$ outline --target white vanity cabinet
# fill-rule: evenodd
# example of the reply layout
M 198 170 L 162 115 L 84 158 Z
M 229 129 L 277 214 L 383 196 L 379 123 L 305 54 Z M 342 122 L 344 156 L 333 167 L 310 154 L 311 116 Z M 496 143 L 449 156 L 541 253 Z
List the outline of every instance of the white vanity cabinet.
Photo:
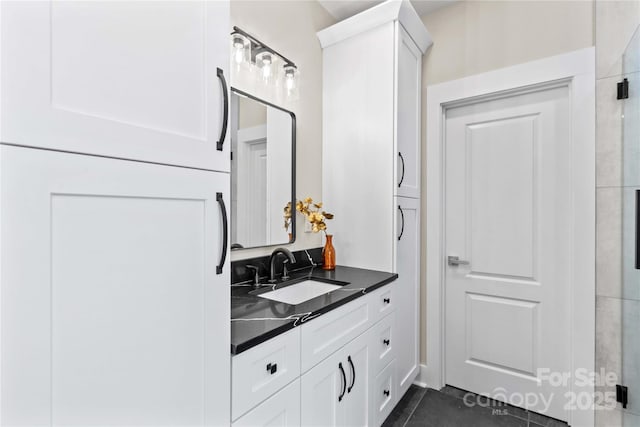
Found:
M 398 338 L 399 357 L 396 362 L 395 386 L 400 397 L 405 392 L 418 374 L 419 362 L 419 324 L 420 206 L 421 156 L 421 96 L 422 56 L 432 42 L 424 25 L 408 1 L 383 3 L 319 32 L 318 36 L 323 48 L 323 201 L 340 220 L 332 225 L 341 265 L 394 272 L 399 274 L 396 289 L 396 326 L 403 333 Z M 365 215 L 353 206 L 364 206 L 374 215 Z
M 224 264 L 224 203 L 229 201 L 229 174 L 51 151 L 0 145 L 0 200 L 1 372 L 0 426 L 31 425 L 223 425 L 229 423 L 229 371 L 230 313 L 229 266 Z
M 0 82 L 2 97 L 2 114 L 0 122 L 0 141 L 5 143 L 229 172 L 229 143 L 224 143 L 228 108 L 226 78 L 228 74 L 230 17 L 228 1 L 177 1 L 155 2 L 126 1 L 87 2 L 79 1 L 2 1 L 0 5 L 0 57 L 3 67 Z
M 378 289 L 233 357 L 232 362 L 232 407 L 234 426 L 266 425 L 266 420 L 273 420 L 272 426 L 290 426 L 297 415 L 299 426 L 380 426 L 397 400 L 394 386 L 396 353 L 395 298 L 395 282 Z M 298 397 L 283 398 L 291 393 L 292 386 L 299 391 Z M 277 370 L 272 373 L 266 367 L 278 364 Z

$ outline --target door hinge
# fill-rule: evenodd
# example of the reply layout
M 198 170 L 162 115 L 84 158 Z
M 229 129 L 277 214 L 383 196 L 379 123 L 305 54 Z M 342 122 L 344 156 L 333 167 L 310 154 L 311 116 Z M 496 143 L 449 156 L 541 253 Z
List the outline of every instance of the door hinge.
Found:
M 233 161 L 233 153 L 234 152 L 230 151 L 230 160 Z
M 627 408 L 628 400 L 628 387 L 621 385 L 617 384 L 616 387 L 616 400 L 622 404 L 623 408 Z
M 628 99 L 629 97 L 629 83 L 627 78 L 624 78 L 622 82 L 618 82 L 617 85 L 617 99 L 619 100 L 624 99 Z

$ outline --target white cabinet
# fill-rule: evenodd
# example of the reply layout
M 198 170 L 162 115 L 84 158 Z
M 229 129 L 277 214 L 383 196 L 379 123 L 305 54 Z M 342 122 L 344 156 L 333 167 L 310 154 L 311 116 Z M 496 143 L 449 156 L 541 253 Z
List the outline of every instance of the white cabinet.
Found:
M 1 61 L 5 66 L 0 77 L 0 91 L 2 95 L 2 116 L 0 122 L 0 141 L 6 143 L 229 172 L 229 148 L 224 142 L 228 107 L 224 77 L 228 75 L 230 18 L 228 1 L 178 1 L 156 2 L 124 1 L 92 2 L 7 1 L 0 4 Z
M 396 314 L 396 328 L 402 332 L 396 335 L 396 348 L 401 349 L 397 353 L 397 369 L 398 395 L 402 396 L 411 385 L 419 370 L 420 326 L 420 292 L 419 288 L 420 278 L 420 199 L 397 197 L 397 217 L 398 231 L 396 268 L 399 276 L 396 281 L 395 294 L 397 307 Z
M 297 379 L 280 391 L 276 393 L 264 402 L 236 421 L 232 423 L 232 427 L 297 427 L 301 425 L 300 412 L 300 399 L 301 395 L 300 384 L 300 380 Z
M 396 50 L 395 75 L 396 113 L 394 114 L 396 134 L 395 143 L 395 151 L 398 157 L 395 176 L 397 183 L 394 187 L 396 196 L 420 198 L 421 164 L 421 91 L 422 69 L 422 53 L 402 26 L 398 25 L 396 32 Z
M 369 399 L 371 371 L 369 367 L 371 350 L 369 334 L 362 334 L 348 344 L 303 375 L 301 379 L 301 424 L 305 426 L 362 426 L 369 425 L 370 410 Z
M 395 377 L 396 373 L 395 361 L 392 361 L 381 373 L 377 375 L 372 392 L 371 401 L 372 401 L 373 413 L 372 417 L 374 426 L 380 426 L 391 412 L 398 400 L 397 394 Z
M 225 425 L 229 423 L 230 339 L 229 268 L 223 263 L 226 251 L 224 202 L 229 200 L 229 175 L 191 169 L 17 147 L 0 146 L 0 285 L 2 297 L 0 425 Z
M 359 298 L 303 325 L 301 340 L 301 360 L 302 372 L 305 372 L 365 331 L 373 324 L 372 314 L 373 298 L 369 297 Z
M 300 328 L 295 328 L 248 350 L 232 358 L 232 419 L 234 420 L 289 383 L 300 376 Z
M 232 414 L 234 426 L 263 425 L 293 425 L 296 418 L 304 426 L 379 426 L 396 402 L 395 367 L 396 342 L 394 305 L 395 281 L 342 306 L 236 356 L 232 360 Z M 282 397 L 291 393 L 292 383 L 298 392 L 298 400 Z M 299 405 L 297 413 L 294 407 L 296 401 Z M 379 393 L 387 397 L 381 401 Z
M 340 250 L 340 265 L 397 272 L 399 276 L 395 298 L 398 353 L 396 364 L 398 397 L 405 392 L 418 373 L 419 353 L 419 335 L 420 191 L 421 171 L 420 160 L 422 55 L 431 44 L 430 36 L 409 1 L 384 3 L 317 33 L 323 48 L 323 200 L 341 220 L 332 225 Z M 355 206 L 365 206 L 373 215 L 364 216 Z

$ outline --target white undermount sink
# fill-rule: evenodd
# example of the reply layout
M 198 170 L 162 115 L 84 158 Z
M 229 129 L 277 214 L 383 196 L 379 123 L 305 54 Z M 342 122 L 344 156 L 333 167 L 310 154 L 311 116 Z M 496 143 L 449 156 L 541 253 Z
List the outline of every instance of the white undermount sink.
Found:
M 309 279 L 272 291 L 260 294 L 259 297 L 281 302 L 292 305 L 296 305 L 332 291 L 342 287 L 342 286 Z

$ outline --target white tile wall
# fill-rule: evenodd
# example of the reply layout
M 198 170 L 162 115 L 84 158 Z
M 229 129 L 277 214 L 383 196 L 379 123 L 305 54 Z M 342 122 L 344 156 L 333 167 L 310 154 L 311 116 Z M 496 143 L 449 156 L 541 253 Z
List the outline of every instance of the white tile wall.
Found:
M 618 187 L 609 187 L 607 188 L 598 188 L 596 192 L 597 209 L 596 214 L 597 227 L 596 232 L 596 294 L 611 297 L 621 297 L 622 265 L 622 189 Z
M 616 99 L 617 89 L 617 83 L 621 77 L 616 76 L 597 80 L 596 85 L 596 151 L 597 160 L 596 169 L 596 182 L 598 187 L 615 186 L 621 185 L 622 167 L 622 124 L 621 120 L 622 110 L 622 103 Z
M 596 28 L 596 78 L 600 78 L 621 75 L 623 62 L 622 57 L 626 47 L 640 22 L 640 2 L 633 0 L 596 0 L 595 14 Z
M 630 386 L 640 383 L 640 271 L 634 268 L 635 240 L 635 187 L 622 187 L 628 185 L 640 186 L 640 168 L 630 169 L 631 164 L 624 165 L 624 156 L 640 158 L 640 153 L 628 152 L 635 146 L 624 145 L 624 136 L 628 140 L 633 137 L 628 132 L 637 132 L 640 126 L 636 121 L 638 114 L 633 114 L 635 105 L 628 105 L 616 99 L 616 83 L 621 80 L 623 73 L 637 72 L 639 67 L 635 56 L 623 56 L 640 22 L 640 1 L 595 0 L 595 41 L 596 45 L 597 109 L 597 165 L 597 218 L 596 267 L 597 271 L 596 300 L 596 371 L 603 367 L 606 371 L 616 373 L 623 384 Z M 640 394 L 631 394 L 628 409 L 623 411 L 618 403 L 616 407 L 596 411 L 596 427 L 640 427 Z M 631 92 L 640 91 L 640 78 L 632 78 Z M 614 387 L 598 387 L 596 391 L 614 391 Z M 640 43 L 640 37 L 635 37 L 633 43 Z M 631 115 L 623 122 L 623 114 Z

